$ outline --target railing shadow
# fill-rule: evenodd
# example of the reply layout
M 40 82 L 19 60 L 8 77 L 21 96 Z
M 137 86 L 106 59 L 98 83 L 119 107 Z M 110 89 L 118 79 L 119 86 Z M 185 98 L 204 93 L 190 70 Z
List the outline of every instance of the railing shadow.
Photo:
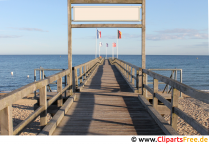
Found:
M 132 120 L 133 125 L 137 133 L 137 135 L 157 135 L 161 134 L 164 135 L 164 133 L 154 120 L 152 119 L 151 118 L 147 111 L 142 104 L 138 99 L 137 96 L 122 96 L 123 99 L 126 105 L 126 107 Z M 111 65 L 112 69 L 113 69 L 116 80 L 118 83 L 120 88 L 118 91 L 124 92 L 133 93 L 132 89 L 130 87 L 122 76 L 121 74 L 115 66 L 116 65 Z
M 59 135 L 85 135 L 90 134 L 89 132 L 89 128 L 91 123 L 93 119 L 94 106 L 95 102 L 95 94 L 97 93 L 88 92 L 84 92 L 79 94 L 73 104 L 74 108 L 74 110 L 73 112 L 69 112 L 70 110 L 68 112 L 65 116 L 66 118 L 65 123 L 62 127 L 61 132 L 60 130 Z M 85 87 L 92 89 L 101 89 L 101 79 L 103 72 L 103 65 L 100 65 L 97 72 L 92 78 L 89 85 L 87 84 Z

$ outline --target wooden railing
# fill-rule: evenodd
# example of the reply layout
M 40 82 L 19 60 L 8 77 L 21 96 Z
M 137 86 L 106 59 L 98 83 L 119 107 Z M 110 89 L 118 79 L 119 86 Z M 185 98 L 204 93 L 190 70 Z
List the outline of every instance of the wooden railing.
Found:
M 98 66 L 98 64 L 99 66 L 102 62 L 103 64 L 104 58 L 100 59 L 101 58 L 98 58 L 94 59 L 86 63 L 73 67 L 73 76 L 75 81 L 73 81 L 74 89 L 74 91 L 76 91 L 80 92 L 82 88 L 87 81 L 90 77 L 90 74 L 92 74 Z
M 158 104 L 158 100 L 160 101 L 171 110 L 170 124 L 176 131 L 177 129 L 177 122 L 178 116 L 181 118 L 190 125 L 201 134 L 204 135 L 208 135 L 208 130 L 198 122 L 190 116 L 178 108 L 178 104 L 179 92 L 181 92 L 191 97 L 201 101 L 205 103 L 209 104 L 209 93 L 204 92 L 193 88 L 186 85 L 168 77 L 166 77 L 146 69 L 142 69 L 139 67 L 133 65 L 124 61 L 117 59 L 111 60 L 113 59 L 109 59 L 111 63 L 116 65 L 123 75 L 128 79 L 130 84 L 130 77 L 134 78 L 139 83 L 141 83 L 143 90 L 144 88 L 147 90 L 153 95 L 153 99 L 152 106 L 156 109 Z M 164 82 L 164 83 L 169 85 L 172 87 L 171 102 L 167 101 L 158 91 L 158 81 Z M 140 70 L 142 72 L 141 75 L 146 76 L 146 74 L 152 77 L 154 82 L 153 85 L 153 89 L 143 82 L 142 78 L 139 78 L 138 71 L 136 77 L 133 73 L 132 74 L 130 69 L 134 69 L 133 68 L 138 70 L 140 74 Z M 139 87 L 140 84 L 137 84 L 135 88 Z M 144 95 L 144 93 L 142 90 L 142 95 Z
M 113 61 L 112 58 L 109 58 L 109 60 L 111 64 L 115 64 L 118 69 L 120 70 L 123 75 L 123 76 L 130 86 L 135 93 L 142 93 L 142 70 L 141 68 L 134 65 L 130 63 L 115 58 Z
M 0 97 L 0 117 L 1 131 L 1 135 L 15 135 L 19 133 L 31 122 L 40 115 L 40 126 L 45 126 L 47 123 L 47 109 L 51 104 L 57 100 L 57 106 L 59 107 L 63 105 L 63 100 L 62 93 L 64 93 L 67 89 L 68 91 L 67 96 L 69 96 L 73 94 L 71 82 L 71 78 L 72 74 L 70 69 L 68 69 L 53 75 L 45 78 L 45 79 L 34 82 L 15 90 L 11 92 Z M 39 90 L 39 103 L 40 105 L 32 114 L 19 124 L 13 129 L 12 108 L 12 104 L 17 101 L 36 91 L 37 90 Z M 102 61 L 103 60 L 97 58 L 93 60 L 81 65 L 74 67 L 74 69 L 77 69 L 85 65 L 86 69 L 85 68 L 84 73 L 85 77 L 89 75 L 94 67 L 97 63 Z M 57 81 L 57 94 L 55 95 L 47 101 L 47 94 L 46 89 L 47 85 L 54 82 L 55 81 Z M 68 85 L 63 88 L 62 87 L 62 77 L 65 77 L 63 76 L 67 76 L 67 84 Z M 77 76 L 76 80 L 72 80 L 75 81 L 79 78 Z

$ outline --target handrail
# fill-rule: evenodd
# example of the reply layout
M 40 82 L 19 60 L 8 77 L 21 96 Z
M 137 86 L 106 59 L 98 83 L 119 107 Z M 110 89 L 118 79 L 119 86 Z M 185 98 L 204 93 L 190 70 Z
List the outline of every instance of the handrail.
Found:
M 160 81 L 161 81 L 184 93 L 185 94 L 190 96 L 191 97 L 204 102 L 209 104 L 209 93 L 203 91 L 197 90 L 182 83 L 179 83 L 181 82 L 175 80 L 161 75 L 156 73 L 149 70 L 143 69 L 143 73 L 145 73 L 154 78 L 159 80 Z
M 140 68 L 124 61 L 117 59 L 109 59 L 111 64 L 115 64 L 121 72 L 129 81 L 129 83 L 133 83 L 129 80 L 131 75 L 133 81 L 134 78 L 139 86 L 141 82 L 142 89 L 147 89 L 153 96 L 153 99 L 152 106 L 157 109 L 158 101 L 159 100 L 166 106 L 171 110 L 171 120 L 170 124 L 176 131 L 177 129 L 177 120 L 178 116 L 182 118 L 183 120 L 189 124 L 196 130 L 201 134 L 206 135 L 208 135 L 208 130 L 193 118 L 178 108 L 178 105 L 179 91 L 191 97 L 201 101 L 205 103 L 209 104 L 209 93 L 198 90 L 197 90 L 171 78 L 166 77 L 147 69 L 142 69 L 142 71 L 141 78 L 142 76 L 144 77 L 139 79 L 140 75 L 136 75 L 138 76 L 134 77 L 135 74 L 132 74 L 130 69 L 136 68 L 140 70 Z M 172 88 L 171 102 L 170 102 L 163 97 L 158 91 L 158 86 L 159 82 L 157 81 L 161 81 L 171 86 Z M 146 79 L 146 75 L 153 77 L 153 89 L 149 87 L 143 79 Z M 146 97 L 146 91 L 142 90 L 142 95 Z M 140 87 L 138 86 L 136 85 L 136 87 Z
M 104 61 L 104 58 L 100 59 L 101 58 L 97 58 L 95 59 L 94 59 L 86 63 L 73 67 L 73 79 L 76 81 L 73 81 L 74 91 L 80 91 L 79 86 L 83 84 L 86 78 L 87 80 L 89 76 L 93 69 L 98 65 Z M 79 69 L 79 73 L 78 71 Z
M 40 80 L 29 84 L 15 90 L 0 97 L 0 112 L 1 122 L 0 120 L 1 128 L 1 135 L 14 135 L 20 133 L 25 126 L 26 126 L 33 121 L 36 117 L 40 115 L 41 119 L 40 120 L 40 125 L 44 127 L 47 123 L 47 119 L 46 115 L 47 113 L 47 109 L 53 102 L 57 100 L 58 106 L 59 107 L 63 105 L 63 99 L 62 95 L 65 91 L 69 91 L 68 96 L 72 95 L 72 91 L 73 87 L 71 81 L 72 70 L 68 69 L 62 71 L 58 73 L 45 78 L 45 79 Z M 12 114 L 12 104 L 17 101 L 23 98 L 32 93 L 39 89 L 39 98 L 40 106 L 31 114 L 23 121 L 19 124 L 13 129 Z M 55 81 L 57 81 L 57 94 L 55 95 L 47 101 L 47 97 L 46 86 Z M 94 66 L 92 62 L 95 62 L 100 61 L 102 60 L 97 58 L 95 59 L 83 64 L 83 65 L 87 65 L 87 72 L 89 73 L 91 68 Z M 67 76 L 67 84 L 64 89 L 63 87 L 62 89 L 62 77 L 65 77 L 63 76 Z M 79 68 L 81 65 L 75 67 Z
M 138 93 L 142 93 L 142 86 L 140 82 L 142 77 L 142 69 L 139 67 L 129 63 L 122 60 L 120 60 L 116 58 L 115 59 L 109 58 L 109 60 L 111 64 L 115 64 L 116 66 L 121 72 L 124 76 L 125 78 L 128 82 L 133 91 Z

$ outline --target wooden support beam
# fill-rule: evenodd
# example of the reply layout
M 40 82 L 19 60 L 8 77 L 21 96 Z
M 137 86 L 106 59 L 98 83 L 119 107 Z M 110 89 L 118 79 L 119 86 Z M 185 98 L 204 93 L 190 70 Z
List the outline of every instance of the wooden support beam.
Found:
M 157 79 L 153 79 L 153 91 L 154 89 L 153 98 L 153 106 L 156 110 L 158 105 L 158 100 L 155 95 L 157 92 L 158 94 L 158 80 Z
M 46 90 L 46 86 L 42 86 L 44 87 L 40 88 L 39 92 L 40 90 L 39 103 L 40 106 L 44 106 L 44 110 L 40 115 L 40 126 L 45 126 L 47 123 L 47 97 Z
M 13 135 L 13 126 L 12 111 L 12 105 L 6 107 L 0 111 L 0 120 L 1 126 L 0 124 L 1 128 L 1 135 Z
M 147 97 L 147 91 L 145 87 L 144 89 L 144 85 L 146 85 L 147 79 L 147 75 L 144 73 L 142 73 L 142 78 L 143 84 L 142 85 L 143 89 L 142 87 L 143 91 L 142 89 L 142 95 L 145 97 Z
M 82 67 L 80 67 L 79 70 L 79 76 L 83 75 L 82 74 Z M 82 82 L 82 77 L 80 77 L 80 85 Z
M 130 82 L 131 80 L 131 66 L 127 66 L 129 67 L 129 78 L 128 78 Z
M 138 84 L 137 85 L 138 93 L 142 95 L 143 87 L 142 88 L 143 83 L 142 78 L 142 70 L 140 67 L 137 71 L 137 77 L 138 81 L 137 79 Z
M 71 21 L 71 0 L 66 1 L 69 3 L 67 3 L 68 17 L 68 68 L 70 71 L 70 75 L 68 77 L 68 81 L 69 83 L 67 84 L 72 85 L 72 33 L 71 24 L 72 26 Z M 73 90 L 71 86 L 69 89 L 68 95 L 72 95 L 73 94 Z
M 67 75 L 67 85 L 71 85 L 67 91 L 67 96 L 68 96 L 72 95 L 73 91 L 72 93 L 72 73 L 71 73 Z
M 84 72 L 83 80 L 87 79 L 86 78 L 86 66 L 83 66 L 83 74 Z
M 145 42 L 146 38 L 145 31 L 146 33 L 145 18 L 145 0 L 142 0 L 142 43 L 141 52 L 142 58 L 141 62 L 142 60 L 142 64 L 141 68 L 144 69 L 146 68 L 146 61 L 145 46 Z M 146 74 L 143 73 L 143 84 L 146 84 Z M 146 89 L 143 89 L 143 96 L 147 97 L 145 96 L 147 96 L 147 92 Z
M 136 75 L 135 74 L 135 70 L 136 69 L 132 68 L 132 76 Z M 134 86 L 135 81 L 134 83 L 135 80 L 133 76 L 132 79 L 132 83 Z
M 72 23 L 71 28 L 142 28 L 142 25 L 140 24 L 73 24 Z
M 142 60 L 142 69 L 145 69 L 146 67 L 146 59 L 145 48 L 146 34 L 145 36 L 146 32 L 145 19 L 145 0 L 141 0 L 143 1 L 142 6 L 142 46 L 141 50 Z
M 57 81 L 57 90 L 58 94 L 60 92 L 62 92 L 62 84 L 62 78 L 59 78 Z M 61 94 L 58 99 L 57 102 L 57 106 L 60 107 L 64 104 L 63 103 L 62 93 Z
M 142 4 L 143 1 L 141 0 L 71 0 L 71 3 L 74 4 Z
M 171 126 L 177 131 L 177 125 L 178 115 L 174 113 L 174 107 L 177 107 L 178 109 L 178 103 L 179 93 L 177 89 L 173 88 L 172 92 L 171 103 L 172 107 L 171 111 L 170 122 Z

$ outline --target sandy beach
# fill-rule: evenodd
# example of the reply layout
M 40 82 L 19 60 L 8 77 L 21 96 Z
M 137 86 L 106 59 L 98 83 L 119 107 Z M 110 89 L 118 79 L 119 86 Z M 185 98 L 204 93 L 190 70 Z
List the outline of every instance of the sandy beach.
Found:
M 26 97 L 18 101 L 13 104 L 13 128 L 23 121 L 24 120 L 33 112 L 34 112 L 34 108 L 33 107 L 36 102 L 37 104 L 37 100 L 33 99 L 34 95 L 35 94 L 31 94 Z M 39 125 L 40 123 L 40 116 L 38 116 L 35 120 L 28 125 L 20 134 L 21 135 L 37 135 L 41 130 Z M 50 121 L 52 115 L 48 114 L 47 113 L 48 121 Z M 3 93 L 0 94 L 1 95 L 3 95 Z
M 179 98 L 179 103 L 181 110 L 182 110 L 186 113 L 191 116 L 195 119 L 205 127 L 208 128 L 208 124 L 209 118 L 208 114 L 209 110 L 209 105 L 202 102 L 189 97 L 183 96 L 185 97 Z M 13 104 L 13 124 L 14 128 L 16 126 L 25 119 L 33 112 L 34 112 L 33 107 L 33 106 L 37 101 L 33 98 L 34 94 L 30 94 L 30 95 L 18 101 Z M 178 117 L 178 122 L 177 127 L 178 125 L 177 132 L 181 135 L 200 135 L 197 131 L 192 128 L 189 124 L 185 123 L 183 119 L 179 118 Z M 20 135 L 36 135 L 41 131 L 39 125 L 40 121 L 40 117 L 37 117 L 34 121 L 27 126 Z M 169 124 L 170 120 L 170 116 L 169 115 L 165 115 L 164 117 L 168 122 Z M 52 118 L 50 114 L 48 114 L 48 122 Z M 0 95 L 3 95 L 2 92 Z

